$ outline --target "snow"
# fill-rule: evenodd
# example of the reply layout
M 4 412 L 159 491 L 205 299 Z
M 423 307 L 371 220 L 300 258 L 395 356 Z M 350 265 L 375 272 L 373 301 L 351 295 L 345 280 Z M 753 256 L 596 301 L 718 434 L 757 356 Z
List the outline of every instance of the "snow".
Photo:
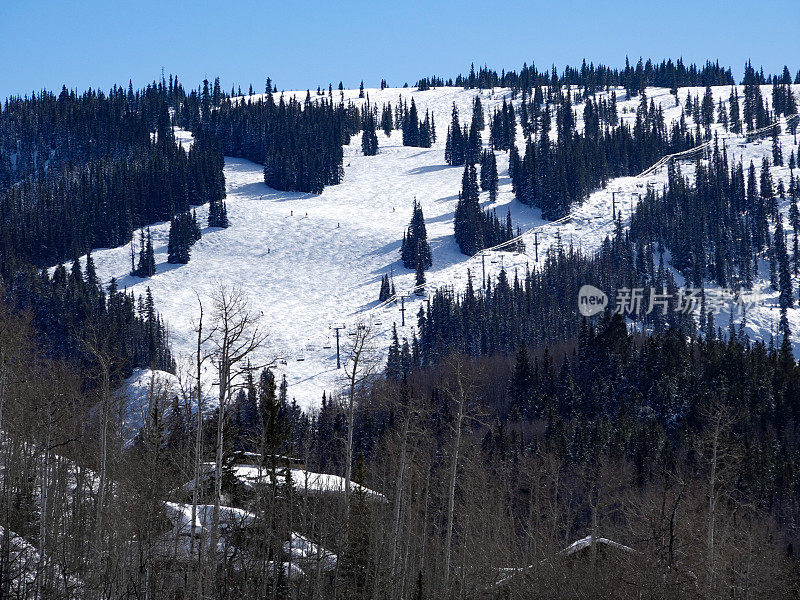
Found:
M 399 130 L 387 137 L 379 130 L 379 155 L 364 158 L 357 135 L 344 150 L 345 177 L 341 184 L 327 187 L 321 195 L 277 191 L 264 185 L 261 166 L 242 159 L 225 158 L 229 229 L 204 228 L 187 265 L 171 265 L 166 262 L 169 223 L 151 226 L 158 272 L 148 280 L 130 276 L 130 246 L 92 251 L 99 275 L 105 283 L 115 276 L 120 285 L 142 295 L 149 286 L 157 307 L 170 327 L 171 341 L 179 361 L 189 362 L 195 343 L 193 327 L 199 313 L 196 297 L 203 299 L 208 316 L 211 296 L 218 285 L 239 286 L 270 333 L 266 344 L 252 359 L 253 364 L 275 363 L 279 377 L 286 373 L 290 395 L 304 409 L 316 409 L 324 392 L 338 392 L 343 382 L 343 370 L 336 369 L 336 341 L 331 325 L 346 325 L 341 342 L 344 361 L 349 333 L 360 321 L 372 325 L 376 361 L 382 365 L 394 322 L 401 338 L 411 338 L 422 298 L 412 295 L 405 300 L 406 327 L 401 327 L 400 304 L 377 305 L 381 276 L 391 273 L 398 293 L 408 293 L 414 286 L 414 273 L 399 262 L 400 241 L 409 221 L 414 197 L 422 204 L 433 254 L 433 267 L 427 274 L 428 292 L 441 285 L 464 289 L 468 268 L 479 282 L 483 266 L 480 258 L 461 255 L 453 238 L 453 216 L 463 168 L 444 164 L 444 146 L 453 103 L 457 104 L 462 125 L 470 120 L 473 97 L 480 95 L 486 117 L 512 94 L 507 89 L 484 90 L 391 88 L 365 90 L 371 102 L 379 107 L 389 100 L 394 108 L 399 97 L 414 99 L 421 117 L 429 109 L 435 118 L 437 141 L 431 149 L 404 147 Z M 497 153 L 500 189 L 496 203 L 490 205 L 487 193 L 482 194 L 482 206 L 496 208 L 501 218 L 510 207 L 514 224 L 526 232 L 537 226 L 539 260 L 559 238 L 589 253 L 597 249 L 614 228 L 611 216 L 612 191 L 624 222 L 628 221 L 636 199 L 651 185 L 659 189 L 666 181 L 665 168 L 644 177 L 620 177 L 592 195 L 563 223 L 547 224 L 538 210 L 521 205 L 513 197 L 507 170 L 508 153 Z M 522 273 L 536 262 L 532 231 L 525 236 L 526 253 L 493 252 L 485 259 L 486 276 L 495 276 L 501 268 Z M 744 144 L 744 137 L 721 133 L 730 156 L 760 165 L 762 155 L 771 155 L 770 139 Z M 767 339 L 777 322 L 776 311 L 761 305 L 747 314 L 747 330 L 753 338 Z M 646 96 L 664 109 L 667 123 L 680 117 L 681 110 L 667 89 L 648 88 Z M 617 90 L 619 117 L 632 122 L 640 98 L 626 99 L 624 90 Z M 681 88 L 678 95 L 682 106 L 688 93 L 701 98 L 705 88 Z M 714 98 L 728 102 L 730 86 L 714 87 Z M 787 162 L 792 144 L 792 136 L 787 133 L 780 136 Z M 800 311 L 791 310 L 789 318 L 793 331 L 800 331 Z M 363 104 L 356 90 L 345 90 L 345 100 Z M 788 168 L 773 168 L 773 179 L 788 177 Z M 175 137 L 188 147 L 190 135 L 177 129 Z M 582 104 L 574 104 L 579 130 L 582 126 Z M 207 206 L 197 208 L 199 222 L 206 222 Z M 213 384 L 213 368 L 206 366 L 206 386 Z M 762 94 L 771 101 L 771 86 L 762 86 Z M 692 164 L 682 164 L 684 174 L 692 174 Z M 306 91 L 288 92 L 304 100 Z M 489 137 L 488 126 L 482 133 L 485 146 Z M 523 144 L 518 130 L 517 145 Z
M 133 374 L 124 381 L 116 396 L 120 399 L 120 412 L 122 419 L 122 436 L 127 444 L 131 443 L 147 418 L 151 398 L 158 398 L 166 405 L 161 408 L 169 410 L 172 398 L 180 393 L 180 383 L 175 375 L 164 371 L 148 369 L 135 369 Z
M 159 551 L 166 557 L 177 556 L 185 560 L 191 556 L 192 518 L 192 504 L 167 502 L 164 507 L 170 527 L 159 537 Z M 318 564 L 325 572 L 336 567 L 337 555 L 296 532 L 291 532 L 290 539 L 283 544 L 284 551 L 291 562 L 284 562 L 285 573 L 295 578 L 304 576 L 303 567 Z M 218 550 L 220 554 L 232 555 L 235 551 L 227 537 L 229 531 L 252 526 L 256 518 L 254 514 L 246 510 L 222 505 L 220 509 L 220 538 L 218 542 Z M 199 540 L 204 539 L 207 545 L 210 539 L 214 506 L 201 504 L 196 506 L 194 525 L 195 552 L 199 551 Z
M 166 506 L 167 516 L 172 524 L 173 529 L 178 531 L 180 535 L 191 535 L 192 525 L 192 505 L 167 502 Z M 254 521 L 255 516 L 243 509 L 225 506 L 220 506 L 220 529 L 228 529 L 236 527 L 246 527 Z M 195 535 L 199 536 L 210 532 L 215 505 L 197 505 L 194 523 L 195 527 Z
M 0 540 L 4 548 L 8 548 L 8 557 L 7 561 L 9 574 L 4 577 L 12 582 L 12 593 L 18 594 L 22 597 L 27 597 L 27 592 L 34 589 L 42 558 L 37 548 L 15 533 L 0 526 Z
M 575 541 L 568 546 L 557 553 L 558 556 L 571 556 L 594 545 L 602 545 L 628 553 L 633 553 L 637 551 L 628 546 L 604 537 L 595 537 L 589 535 L 585 537 Z M 503 586 L 512 581 L 517 575 L 534 570 L 539 566 L 543 565 L 550 561 L 550 558 L 546 558 L 539 561 L 538 564 L 533 564 L 523 567 L 508 567 L 500 569 L 502 577 L 494 585 L 495 588 Z
M 293 486 L 297 492 L 305 495 L 314 496 L 329 494 L 343 494 L 346 486 L 345 478 L 337 475 L 308 471 L 304 469 L 290 468 Z M 252 489 L 257 483 L 269 483 L 269 474 L 267 470 L 254 465 L 234 465 L 232 469 L 232 474 L 245 488 Z M 363 492 L 369 499 L 380 502 L 385 502 L 386 498 L 383 494 L 351 481 L 351 490 Z M 192 492 L 194 481 L 189 481 L 182 489 L 186 492 Z M 281 468 L 279 475 L 279 485 L 285 481 L 285 469 Z M 214 463 L 206 463 L 207 475 L 213 472 L 215 468 Z
M 336 567 L 337 559 L 337 555 L 314 543 L 304 536 L 293 531 L 291 535 L 291 540 L 284 543 L 284 552 L 290 555 L 293 562 L 308 563 L 312 561 L 319 561 L 324 571 L 331 570 Z
M 571 555 L 583 550 L 593 545 L 605 545 L 620 550 L 631 553 L 635 551 L 630 547 L 603 537 L 594 538 L 590 535 L 574 542 L 560 552 L 563 555 Z
M 52 585 L 61 595 L 68 594 L 67 590 L 75 594 L 81 589 L 82 583 L 78 578 L 72 575 L 67 575 L 59 564 L 53 559 L 41 554 L 35 546 L 16 533 L 0 525 L 0 545 L 3 549 L 4 555 L 4 569 L 3 573 L 4 585 L 8 584 L 9 597 L 18 598 L 34 598 L 38 596 L 34 593 L 38 586 L 44 587 L 48 584 Z M 44 582 L 46 566 L 51 570 L 50 579 Z

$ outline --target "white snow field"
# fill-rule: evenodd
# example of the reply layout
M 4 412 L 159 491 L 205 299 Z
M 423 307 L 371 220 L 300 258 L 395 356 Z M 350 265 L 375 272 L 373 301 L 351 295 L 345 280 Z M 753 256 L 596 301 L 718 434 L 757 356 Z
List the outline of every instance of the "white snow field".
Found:
M 275 191 L 264 184 L 261 166 L 243 159 L 225 158 L 229 229 L 203 228 L 203 238 L 193 247 L 188 265 L 167 264 L 168 222 L 151 226 L 158 273 L 147 280 L 130 276 L 130 246 L 94 250 L 93 256 L 102 281 L 117 277 L 119 285 L 142 295 L 149 286 L 158 309 L 169 326 L 172 344 L 180 362 L 189 360 L 195 342 L 193 329 L 198 313 L 198 295 L 210 314 L 210 298 L 217 285 L 240 286 L 270 334 L 266 346 L 252 359 L 254 364 L 277 361 L 278 377 L 286 373 L 290 394 L 305 410 L 317 407 L 324 391 L 335 392 L 342 386 L 344 371 L 336 369 L 336 341 L 331 325 L 345 325 L 341 340 L 343 358 L 349 339 L 347 335 L 359 322 L 372 323 L 376 353 L 382 362 L 391 338 L 392 323 L 397 323 L 399 335 L 410 339 L 422 298 L 411 293 L 415 276 L 399 262 L 400 243 L 411 216 L 412 201 L 416 197 L 422 205 L 433 254 L 433 267 L 427 274 L 427 292 L 444 285 L 464 288 L 469 268 L 480 284 L 482 260 L 461 255 L 453 239 L 453 213 L 464 167 L 448 167 L 444 160 L 445 139 L 454 101 L 462 124 L 470 122 L 473 97 L 480 95 L 487 118 L 511 93 L 507 89 L 484 90 L 392 88 L 384 90 L 367 89 L 367 97 L 379 108 L 389 100 L 394 108 L 400 95 L 409 103 L 413 97 L 421 118 L 429 109 L 435 118 L 437 141 L 431 149 L 404 147 L 399 130 L 387 137 L 379 130 L 379 155 L 363 157 L 358 135 L 345 148 L 345 175 L 342 184 L 327 187 L 321 195 Z M 514 201 L 507 170 L 508 153 L 497 152 L 501 188 L 494 206 L 502 218 L 510 207 L 514 224 L 524 231 L 537 227 L 539 261 L 558 238 L 587 252 L 597 249 L 613 228 L 611 209 L 613 191 L 623 220 L 628 220 L 636 198 L 652 184 L 660 188 L 666 181 L 665 168 L 646 176 L 614 179 L 573 211 L 572 218 L 556 224 L 545 224 L 539 212 Z M 534 233 L 525 234 L 526 253 L 490 252 L 485 259 L 486 276 L 495 275 L 502 267 L 522 274 L 535 263 Z M 771 139 L 745 143 L 744 137 L 726 133 L 715 124 L 729 154 L 749 165 L 751 158 L 759 169 L 762 156 L 771 156 Z M 768 289 L 765 304 L 747 312 L 747 330 L 751 337 L 768 339 L 777 322 L 777 311 L 770 307 L 778 294 Z M 384 273 L 391 273 L 398 293 L 406 294 L 405 327 L 401 327 L 400 303 L 378 307 L 379 282 Z M 663 108 L 668 125 L 682 113 L 668 89 L 647 88 L 647 96 Z M 633 121 L 640 98 L 626 99 L 624 90 L 617 90 L 619 117 Z M 688 93 L 702 97 L 705 88 L 681 88 L 678 93 L 682 105 Z M 781 135 L 785 161 L 794 147 L 791 134 Z M 800 313 L 794 308 L 789 316 L 792 330 L 800 334 Z M 731 87 L 714 87 L 714 98 L 727 102 Z M 788 183 L 788 168 L 773 168 L 773 178 Z M 363 103 L 355 89 L 344 91 L 345 102 Z M 582 127 L 583 104 L 574 105 L 578 126 Z M 206 222 L 206 206 L 197 208 L 199 222 Z M 177 132 L 184 145 L 191 142 L 187 132 Z M 694 171 L 691 162 L 681 165 L 685 175 Z M 771 100 L 771 86 L 763 86 L 762 95 Z M 524 152 L 521 129 L 517 136 L 517 147 Z M 483 131 L 483 145 L 488 145 L 489 127 Z M 482 193 L 483 207 L 489 206 L 488 193 Z M 716 324 L 726 327 L 728 319 L 719 317 Z M 303 99 L 307 92 L 288 92 Z M 209 366 L 208 384 L 214 380 Z

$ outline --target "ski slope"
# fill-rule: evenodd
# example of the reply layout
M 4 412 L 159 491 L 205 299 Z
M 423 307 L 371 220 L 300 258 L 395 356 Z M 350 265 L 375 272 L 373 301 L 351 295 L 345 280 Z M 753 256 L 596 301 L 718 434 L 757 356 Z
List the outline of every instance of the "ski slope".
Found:
M 383 362 L 394 322 L 401 338 L 410 338 L 423 297 L 412 294 L 415 274 L 399 262 L 400 241 L 409 222 L 414 197 L 422 204 L 433 256 L 433 267 L 427 274 L 427 291 L 445 285 L 460 289 L 466 285 L 468 268 L 479 282 L 485 265 L 487 278 L 496 275 L 501 268 L 523 271 L 535 264 L 534 231 L 535 227 L 539 260 L 558 239 L 588 252 L 597 249 L 614 228 L 611 212 L 612 192 L 616 192 L 616 206 L 625 222 L 647 186 L 661 187 L 666 181 L 665 168 L 644 176 L 613 179 L 605 189 L 597 191 L 566 220 L 550 224 L 542 220 L 539 211 L 514 201 L 508 171 L 508 153 L 497 152 L 500 191 L 494 205 L 482 193 L 482 206 L 496 208 L 502 218 L 510 208 L 515 227 L 525 230 L 526 253 L 491 252 L 484 258 L 462 256 L 453 239 L 453 214 L 464 167 L 449 167 L 444 161 L 444 146 L 453 103 L 458 107 L 462 125 L 470 120 L 473 97 L 480 94 L 487 122 L 494 109 L 512 96 L 509 90 L 470 90 L 441 88 L 420 92 L 413 88 L 366 90 L 369 100 L 380 108 L 384 102 L 415 101 L 421 118 L 429 109 L 435 119 L 437 141 L 431 149 L 404 147 L 399 130 L 387 137 L 379 130 L 379 155 L 363 157 L 358 135 L 344 149 L 345 176 L 342 184 L 327 187 L 321 195 L 275 191 L 264 184 L 261 166 L 242 159 L 225 158 L 229 229 L 203 228 L 203 237 L 193 248 L 188 265 L 171 265 L 166 262 L 169 222 L 151 226 L 158 272 L 148 280 L 130 276 L 130 245 L 92 252 L 100 278 L 106 282 L 116 276 L 120 286 L 142 295 L 149 286 L 157 307 L 166 320 L 180 366 L 189 363 L 195 342 L 193 330 L 198 314 L 198 297 L 203 300 L 208 315 L 211 296 L 218 285 L 242 287 L 270 336 L 252 363 L 275 363 L 279 377 L 286 373 L 290 395 L 306 410 L 317 406 L 323 393 L 339 391 L 345 371 L 336 368 L 336 341 L 331 325 L 345 325 L 341 340 L 343 359 L 349 339 L 347 335 L 359 323 L 371 324 L 376 361 Z M 762 155 L 771 155 L 770 139 L 745 144 L 743 137 L 726 134 L 717 126 L 729 154 L 760 166 Z M 752 337 L 768 338 L 777 321 L 777 312 L 768 305 L 778 294 L 766 290 L 766 304 L 747 313 L 748 331 Z M 405 328 L 398 302 L 379 306 L 377 299 L 382 275 L 391 273 L 398 295 L 405 294 Z M 682 113 L 668 89 L 649 88 L 646 95 L 663 109 L 668 124 Z M 639 98 L 627 100 L 623 90 L 617 90 L 619 118 L 633 121 Z M 688 93 L 702 97 L 704 88 L 682 88 L 678 93 L 682 105 Z M 792 135 L 781 135 L 786 162 L 792 147 Z M 793 331 L 800 332 L 800 314 L 794 309 L 789 316 Z M 357 90 L 344 90 L 344 100 L 362 103 Z M 715 88 L 715 98 L 727 102 L 730 87 Z M 788 178 L 788 168 L 773 168 L 773 179 Z M 178 131 L 178 139 L 185 145 L 191 143 L 190 133 Z M 206 222 L 207 206 L 197 208 L 198 221 Z M 578 125 L 581 129 L 583 105 L 575 104 Z M 483 131 L 483 145 L 488 145 L 489 127 Z M 771 87 L 763 86 L 764 98 L 771 98 Z M 682 165 L 684 174 L 692 174 L 692 165 Z M 207 383 L 211 386 L 214 378 L 208 366 Z M 518 148 L 523 144 L 521 129 L 517 136 Z M 305 99 L 306 91 L 289 93 Z M 716 320 L 724 327 L 728 320 Z

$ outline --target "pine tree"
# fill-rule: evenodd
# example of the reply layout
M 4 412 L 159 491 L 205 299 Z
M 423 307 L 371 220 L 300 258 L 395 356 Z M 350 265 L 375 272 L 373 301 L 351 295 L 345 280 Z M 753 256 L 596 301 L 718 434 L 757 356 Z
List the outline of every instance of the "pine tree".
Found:
M 454 102 L 453 104 L 451 124 L 448 130 L 445 151 L 445 160 L 449 166 L 458 166 L 464 164 L 465 160 L 465 142 L 459 122 L 458 112 Z
M 376 133 L 376 126 L 374 117 L 371 111 L 367 108 L 363 121 L 362 146 L 362 151 L 365 156 L 375 156 L 378 152 L 378 139 Z
M 459 194 L 454 216 L 454 229 L 455 239 L 462 253 L 471 256 L 484 247 L 482 220 L 481 210 L 479 204 L 479 194 L 475 166 L 467 162 L 462 179 L 462 188 Z
M 199 232 L 195 217 L 187 212 L 176 215 L 171 221 L 169 233 L 168 250 L 168 262 L 174 264 L 184 264 L 188 263 L 190 256 L 190 247 L 198 240 L 197 235 Z
M 782 309 L 786 309 L 793 306 L 793 299 L 791 275 L 789 260 L 782 223 L 782 216 L 779 214 L 774 237 L 774 251 L 778 264 L 778 276 L 779 304 Z
M 219 199 L 215 200 L 212 200 L 209 206 L 208 221 L 208 226 L 211 227 L 227 228 L 229 224 L 226 205 L 224 199 Z
M 202 233 L 199 225 L 197 219 L 196 210 L 192 210 L 191 235 L 193 242 L 199 241 L 202 237 Z
M 495 153 L 491 150 L 484 150 L 481 155 L 480 172 L 480 183 L 482 191 L 489 191 L 491 202 L 495 202 L 497 198 L 498 186 L 498 174 Z
M 420 204 L 415 197 L 414 201 L 411 220 L 408 228 L 404 235 L 403 241 L 401 245 L 401 257 L 403 264 L 406 268 L 417 268 L 417 264 L 421 261 L 423 269 L 432 267 L 432 254 L 427 238 L 427 232 L 424 220 L 423 212 Z
M 465 160 L 474 163 L 478 162 L 481 157 L 482 143 L 480 131 L 475 121 L 473 121 L 470 127 L 467 139 L 465 155 Z
M 741 133 L 742 129 L 742 125 L 740 115 L 739 98 L 737 89 L 733 86 L 729 100 L 729 112 L 730 128 L 733 133 Z
M 424 268 L 422 259 L 418 255 L 417 262 L 415 278 L 415 291 L 416 295 L 421 296 L 425 296 L 425 285 L 426 281 Z
M 353 482 L 358 484 L 351 493 L 351 508 L 348 522 L 346 526 L 346 540 L 341 559 L 341 576 L 344 582 L 343 587 L 346 591 L 346 597 L 354 599 L 362 599 L 371 597 L 369 587 L 371 583 L 372 559 L 370 554 L 372 531 L 371 525 L 372 511 L 364 487 L 366 474 L 363 453 L 358 453 L 353 470 Z
M 772 140 L 772 144 L 773 166 L 784 166 L 782 150 L 779 137 L 779 127 L 775 127 L 773 130 Z
M 714 120 L 714 105 L 712 91 L 710 86 L 707 86 L 706 88 L 701 107 L 702 121 L 704 128 L 709 129 Z
M 532 400 L 531 394 L 534 381 L 531 367 L 530 358 L 524 339 L 520 344 L 517 353 L 514 367 L 509 387 L 509 396 L 513 406 L 525 415 L 531 407 Z
M 396 380 L 402 379 L 403 371 L 402 367 L 400 345 L 396 325 L 394 322 L 393 327 L 392 341 L 389 348 L 386 369 L 387 376 Z
M 387 137 L 389 137 L 394 127 L 392 112 L 391 103 L 388 103 L 383 106 L 381 121 L 381 127 Z
M 148 227 L 146 239 L 144 237 L 144 233 L 142 230 L 142 236 L 143 244 L 140 251 L 138 264 L 134 274 L 140 277 L 150 277 L 154 275 L 156 271 L 155 261 L 151 235 L 149 228 Z
M 473 107 L 472 120 L 475 125 L 479 131 L 482 131 L 485 127 L 484 111 L 481 103 L 480 96 L 476 95 L 473 102 Z
M 382 277 L 380 290 L 379 295 L 379 302 L 383 303 L 391 297 L 391 293 L 389 277 L 386 274 Z
M 402 128 L 403 136 L 403 145 L 408 146 L 419 147 L 419 134 L 420 124 L 414 98 L 412 98 L 410 107 L 403 120 Z

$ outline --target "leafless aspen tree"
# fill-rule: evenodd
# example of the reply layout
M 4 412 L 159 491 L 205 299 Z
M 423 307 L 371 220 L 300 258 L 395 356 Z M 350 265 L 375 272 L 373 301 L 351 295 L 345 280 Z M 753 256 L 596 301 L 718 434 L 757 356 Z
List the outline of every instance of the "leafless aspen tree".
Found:
M 344 368 L 347 381 L 347 403 L 346 410 L 348 429 L 347 433 L 345 467 L 345 519 L 349 519 L 353 455 L 353 438 L 356 395 L 360 388 L 372 379 L 378 371 L 378 363 L 374 348 L 372 346 L 372 329 L 370 324 L 358 323 L 352 335 L 352 339 L 346 348 Z
M 245 372 L 244 364 L 247 358 L 264 343 L 266 336 L 259 323 L 259 316 L 251 311 L 247 297 L 240 288 L 228 288 L 220 285 L 213 294 L 214 320 L 212 341 L 213 347 L 213 361 L 216 367 L 218 376 L 218 413 L 215 467 L 214 494 L 214 507 L 210 541 L 212 573 L 216 570 L 216 550 L 219 537 L 219 517 L 222 487 L 223 434 L 226 405 L 230 397 L 232 387 L 237 378 Z

